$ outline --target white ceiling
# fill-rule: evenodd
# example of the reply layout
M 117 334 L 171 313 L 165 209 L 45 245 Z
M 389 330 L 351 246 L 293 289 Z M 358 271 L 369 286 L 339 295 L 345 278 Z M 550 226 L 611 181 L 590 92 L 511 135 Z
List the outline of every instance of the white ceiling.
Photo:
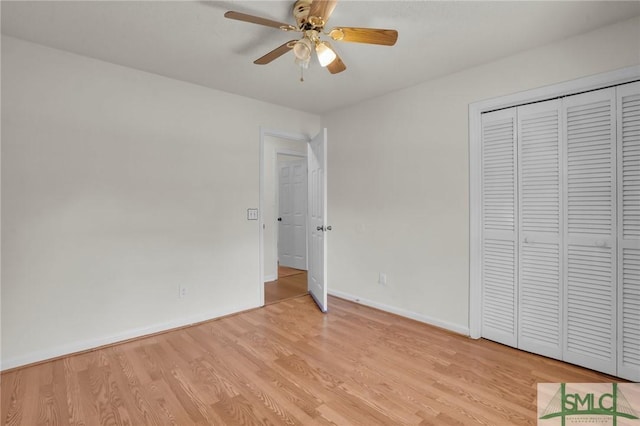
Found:
M 291 13 L 292 1 L 1 1 L 1 29 L 4 34 L 117 64 L 314 113 L 322 113 L 428 80 L 640 15 L 640 2 L 580 1 L 489 2 L 485 1 L 368 1 L 340 0 L 327 26 L 346 26 L 394 28 L 400 33 L 395 47 L 333 42 L 334 46 L 348 67 L 344 73 L 332 75 L 312 61 L 302 84 L 299 80 L 300 73 L 290 52 L 266 66 L 254 65 L 253 60 L 297 35 L 271 28 L 223 18 L 226 10 L 234 10 L 289 23 L 294 23 Z

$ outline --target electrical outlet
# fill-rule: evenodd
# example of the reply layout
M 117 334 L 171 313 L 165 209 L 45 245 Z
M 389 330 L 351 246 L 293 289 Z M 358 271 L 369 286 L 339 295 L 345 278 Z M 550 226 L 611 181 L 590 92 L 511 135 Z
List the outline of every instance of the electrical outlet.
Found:
M 386 286 L 387 284 L 387 274 L 385 273 L 380 272 L 379 274 L 379 278 L 378 283 L 381 285 Z
M 179 285 L 178 289 L 179 291 L 179 295 L 178 293 L 179 298 L 184 298 L 187 294 L 187 287 L 182 285 Z

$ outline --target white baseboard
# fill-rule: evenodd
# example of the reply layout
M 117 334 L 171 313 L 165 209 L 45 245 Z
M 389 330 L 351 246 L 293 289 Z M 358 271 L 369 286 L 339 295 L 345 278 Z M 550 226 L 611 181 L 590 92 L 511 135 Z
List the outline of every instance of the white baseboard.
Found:
M 408 318 L 444 329 L 467 336 L 469 336 L 469 328 L 456 324 L 441 320 L 421 314 L 369 300 L 343 292 L 334 290 L 330 290 L 327 292 L 331 295 L 367 306 Z M 332 310 L 329 304 L 329 312 Z
M 268 282 L 276 281 L 277 279 L 277 278 L 276 274 L 273 274 L 269 275 L 263 277 L 265 283 Z
M 63 356 L 94 349 L 135 338 L 143 337 L 149 335 L 214 319 L 228 315 L 260 307 L 260 305 L 248 305 L 244 306 L 237 306 L 232 308 L 204 313 L 176 320 L 124 331 L 120 333 L 88 340 L 75 342 L 40 351 L 36 351 L 20 356 L 11 358 L 4 360 L 0 360 L 0 371 L 6 370 Z
M 192 316 L 181 319 L 129 330 L 116 334 L 68 344 L 59 346 L 45 350 L 32 352 L 24 355 L 0 361 L 0 371 L 6 370 L 67 355 L 85 351 L 120 342 L 201 322 L 214 319 L 235 313 L 259 307 L 259 305 L 246 305 Z M 328 294 L 408 318 L 449 330 L 464 335 L 469 335 L 469 328 L 399 308 L 361 298 L 344 292 L 332 290 Z

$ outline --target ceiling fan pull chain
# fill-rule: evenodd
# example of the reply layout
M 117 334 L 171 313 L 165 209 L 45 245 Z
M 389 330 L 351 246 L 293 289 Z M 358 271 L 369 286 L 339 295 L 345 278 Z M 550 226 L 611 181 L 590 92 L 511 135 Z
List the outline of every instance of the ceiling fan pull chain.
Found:
M 301 64 L 300 69 L 300 82 L 304 82 L 304 68 Z

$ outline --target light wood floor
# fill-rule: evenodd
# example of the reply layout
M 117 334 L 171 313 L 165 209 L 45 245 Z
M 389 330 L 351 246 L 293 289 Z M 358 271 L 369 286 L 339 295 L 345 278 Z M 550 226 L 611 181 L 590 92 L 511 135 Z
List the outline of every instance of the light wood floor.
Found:
M 485 340 L 475 340 L 336 298 L 329 298 L 329 314 L 321 314 L 310 297 L 305 296 L 191 327 L 1 374 L 1 424 L 10 425 L 281 425 L 472 425 L 535 425 L 536 382 L 611 382 L 612 378 L 587 370 L 513 349 Z
M 278 280 L 265 283 L 265 304 L 270 304 L 291 298 L 308 294 L 307 285 L 307 271 L 280 266 L 278 268 Z

